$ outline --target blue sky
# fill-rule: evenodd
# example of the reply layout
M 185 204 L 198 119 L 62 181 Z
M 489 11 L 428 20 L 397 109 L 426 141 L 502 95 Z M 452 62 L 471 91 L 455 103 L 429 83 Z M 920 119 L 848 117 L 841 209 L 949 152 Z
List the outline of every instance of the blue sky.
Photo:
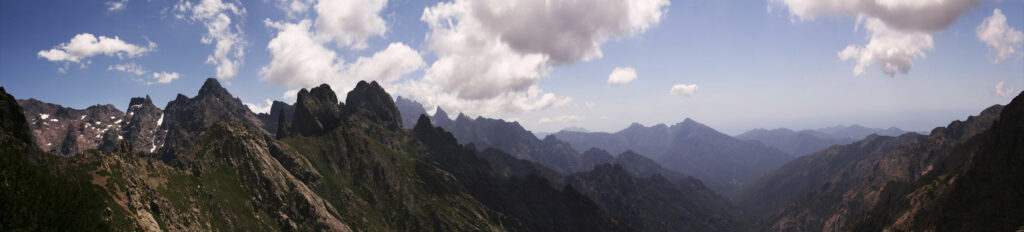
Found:
M 955 11 L 954 20 L 935 27 L 901 24 L 900 19 L 885 18 L 860 9 L 815 8 L 794 0 L 762 1 L 715 1 L 613 0 L 591 1 L 603 4 L 652 5 L 656 7 L 641 14 L 611 10 L 595 15 L 573 10 L 587 4 L 568 0 L 564 8 L 544 11 L 543 6 L 522 4 L 516 13 L 496 13 L 493 23 L 459 6 L 488 4 L 488 0 L 445 2 L 401 0 L 332 1 L 335 10 L 321 14 L 316 0 L 208 1 L 245 9 L 243 14 L 219 8 L 231 21 L 226 32 L 241 42 L 232 44 L 241 54 L 228 53 L 224 59 L 240 63 L 234 76 L 218 75 L 218 63 L 208 62 L 221 38 L 214 36 L 198 0 L 56 1 L 0 1 L 0 85 L 19 98 L 33 98 L 77 108 L 110 103 L 124 110 L 130 97 L 150 95 L 161 108 L 177 94 L 194 95 L 205 78 L 217 76 L 236 97 L 262 107 L 267 99 L 290 101 L 285 92 L 327 81 L 340 93 L 356 79 L 378 79 L 391 92 L 451 111 L 516 120 L 533 131 L 554 131 L 571 125 L 599 131 L 618 131 L 633 122 L 673 124 L 689 117 L 732 135 L 754 128 L 810 129 L 846 123 L 924 131 L 976 113 L 992 104 L 1005 104 L 1010 98 L 997 93 L 996 84 L 1017 93 L 1024 88 L 1024 66 L 1019 39 L 1011 40 L 1024 26 L 1024 1 L 968 1 L 976 3 Z M 870 62 L 860 75 L 855 74 L 856 58 L 844 60 L 837 54 L 849 45 L 864 48 L 883 28 L 894 29 L 896 36 L 929 37 L 932 43 L 911 59 L 908 72 L 883 73 L 884 62 Z M 39 52 L 58 48 L 83 33 L 117 39 L 135 48 L 89 55 L 76 62 L 44 58 Z M 995 27 L 1008 42 L 997 48 L 978 36 L 979 27 L 998 10 L 1005 16 L 1006 28 Z M 291 54 L 326 54 L 338 55 L 325 66 L 288 62 Z M 292 31 L 310 35 L 312 46 L 274 50 L 270 45 L 275 38 L 287 46 Z M 625 84 L 608 83 L 609 74 L 617 67 L 632 67 L 637 78 Z M 464 34 L 499 42 L 494 46 L 450 42 Z M 493 69 L 507 63 L 521 76 L 473 71 Z M 692 94 L 672 95 L 669 89 L 678 84 L 698 86 Z M 904 14 L 939 21 L 944 17 L 910 9 Z M 129 64 L 142 68 L 139 74 L 112 70 L 113 66 Z M 328 30 L 330 19 L 362 26 Z M 423 14 L 428 7 L 442 15 L 434 26 Z M 153 73 L 177 74 L 169 83 L 156 83 Z M 1007 47 L 1015 49 L 996 63 L 994 53 Z M 920 48 L 921 42 L 890 47 L 898 50 Z M 304 3 L 307 7 L 289 12 L 285 4 Z M 601 30 L 569 34 L 580 28 L 605 28 Z M 308 30 L 284 30 L 305 22 Z M 454 60 L 451 70 L 438 60 Z M 335 13 L 352 7 L 356 13 Z M 539 19 L 559 19 L 538 25 Z M 124 3 L 123 8 L 113 9 L 113 3 Z

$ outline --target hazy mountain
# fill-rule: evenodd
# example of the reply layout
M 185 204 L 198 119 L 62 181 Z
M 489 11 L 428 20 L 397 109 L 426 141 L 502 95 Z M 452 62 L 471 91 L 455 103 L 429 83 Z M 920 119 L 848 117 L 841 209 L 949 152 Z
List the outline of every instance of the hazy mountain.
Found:
M 630 175 L 621 165 L 602 164 L 589 171 L 573 174 L 566 177 L 566 182 L 594 200 L 609 211 L 627 218 L 634 227 L 644 231 L 742 231 L 744 227 L 738 208 L 731 205 L 729 201 L 707 188 L 697 179 L 690 177 L 674 182 L 658 174 L 640 178 Z
M 430 117 L 431 123 L 452 133 L 460 144 L 473 144 L 475 148 L 481 149 L 494 148 L 509 154 L 516 158 L 538 162 L 561 173 L 566 174 L 581 170 L 579 163 L 579 153 L 568 144 L 553 137 L 546 137 L 540 140 L 532 133 L 524 128 L 517 122 L 507 122 L 503 120 L 480 117 L 473 119 L 461 113 L 453 121 L 443 109 L 438 108 L 434 115 Z M 403 121 L 409 120 L 410 116 L 424 114 L 423 106 L 413 100 L 403 99 L 401 110 L 407 110 L 402 112 Z
M 741 186 L 762 174 L 779 166 L 791 158 L 785 153 L 757 142 L 741 141 L 690 119 L 687 119 L 670 127 L 663 124 L 647 127 L 635 123 L 625 129 L 615 133 L 593 132 L 589 133 L 565 131 L 558 132 L 554 136 L 567 142 L 577 149 L 601 148 L 611 153 L 621 153 L 628 150 L 634 151 L 638 154 L 646 155 L 665 168 L 701 179 L 711 188 L 728 196 Z
M 895 137 L 873 135 L 853 144 L 836 146 L 797 159 L 769 173 L 742 191 L 739 198 L 739 205 L 759 219 L 763 228 L 775 231 L 839 231 L 853 221 L 855 216 L 878 205 L 881 200 L 880 196 L 887 185 L 897 186 L 916 181 L 932 171 L 964 142 L 991 127 L 998 117 L 1002 106 L 992 106 L 977 116 L 970 117 L 965 121 L 955 121 L 947 126 L 934 129 L 928 136 L 910 133 Z
M 473 150 L 460 146 L 454 136 L 440 127 L 434 127 L 428 117 L 423 115 L 419 119 L 414 131 L 416 135 L 428 149 L 426 160 L 430 160 L 454 175 L 472 195 L 485 205 L 517 218 L 523 222 L 530 231 L 631 231 L 630 226 L 618 218 L 606 212 L 588 198 L 569 186 L 559 190 L 551 188 L 552 184 L 545 179 L 532 174 L 521 178 L 515 176 L 504 178 L 493 170 L 487 161 L 477 156 Z
M 794 131 L 783 128 L 770 130 L 762 129 L 753 129 L 735 137 L 742 140 L 757 141 L 780 150 L 796 157 L 812 153 L 829 147 L 833 145 L 848 144 L 858 140 L 847 138 L 837 138 L 821 132 L 813 131 Z
M 412 129 L 415 125 L 418 119 L 419 115 L 427 114 L 423 105 L 416 101 L 398 96 L 395 101 L 395 104 L 401 114 L 403 127 L 408 129 Z
M 814 132 L 821 133 L 817 136 L 826 138 L 847 139 L 860 140 L 872 134 L 875 134 L 885 136 L 899 136 L 908 132 L 894 127 L 890 127 L 885 129 L 877 128 L 869 128 L 855 124 L 850 126 L 840 125 L 818 129 L 805 132 L 812 133 Z

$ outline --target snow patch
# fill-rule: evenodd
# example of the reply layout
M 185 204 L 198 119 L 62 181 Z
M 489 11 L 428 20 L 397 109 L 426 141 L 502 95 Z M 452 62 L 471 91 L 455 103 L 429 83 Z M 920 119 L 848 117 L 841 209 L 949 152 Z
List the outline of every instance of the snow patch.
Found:
M 59 120 L 55 118 L 54 119 L 50 119 L 50 121 L 55 122 L 59 122 Z
M 50 115 L 46 114 L 40 114 L 40 118 L 44 120 L 48 118 L 49 118 Z
M 110 116 L 111 121 L 112 120 L 116 118 L 116 116 Z
M 84 119 L 86 116 L 87 115 L 82 115 L 80 119 L 78 120 L 84 120 Z
M 123 140 L 123 136 L 119 135 L 118 136 L 118 140 Z
M 119 124 L 123 121 L 120 119 L 116 121 L 115 120 L 114 124 Z
M 161 126 L 162 124 L 162 123 L 164 116 L 162 113 L 161 115 L 157 122 L 157 127 Z

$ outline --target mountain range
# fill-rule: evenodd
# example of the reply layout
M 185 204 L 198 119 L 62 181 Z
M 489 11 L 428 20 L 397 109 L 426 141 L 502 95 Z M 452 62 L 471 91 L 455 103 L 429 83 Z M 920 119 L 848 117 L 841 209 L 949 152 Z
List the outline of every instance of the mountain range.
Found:
M 616 133 L 565 130 L 539 138 L 516 122 L 460 114 L 452 120 L 442 108 L 430 117 L 419 103 L 402 97 L 393 98 L 377 82 L 359 82 L 342 103 L 328 84 L 298 91 L 295 103 L 273 102 L 269 113 L 255 114 L 214 79 L 208 79 L 193 98 L 180 94 L 161 110 L 147 97 L 132 98 L 125 113 L 108 104 L 78 110 L 32 99 L 17 100 L 0 87 L 0 176 L 0 231 L 41 231 L 64 230 L 111 231 L 309 230 L 320 231 L 1010 231 L 1024 229 L 1024 187 L 1016 183 L 1024 183 L 1024 91 L 1005 106 L 995 105 L 972 117 L 933 129 L 928 135 L 894 129 L 879 130 L 856 126 L 827 128 L 813 131 L 755 130 L 733 138 L 688 118 L 672 126 L 634 124 Z
M 744 141 L 734 138 L 688 118 L 672 126 L 661 124 L 648 127 L 635 123 L 624 129 L 614 133 L 561 131 L 552 135 L 578 149 L 600 148 L 611 153 L 619 153 L 630 151 L 646 156 L 668 169 L 680 173 L 697 177 L 714 190 L 727 196 L 731 196 L 737 190 L 763 173 L 775 169 L 791 159 L 788 154 L 758 142 Z
M 1003 178 L 1019 178 L 1011 171 L 1021 167 L 1012 164 L 992 167 L 978 167 L 967 156 L 989 157 L 998 155 L 1005 161 L 1019 159 L 1020 134 L 994 137 L 1009 140 L 1009 145 L 998 141 L 988 141 L 997 144 L 979 149 L 977 144 L 986 144 L 985 140 L 995 139 L 986 135 L 1008 128 L 1019 128 L 1019 112 L 1006 111 L 1003 106 L 995 105 L 964 121 L 955 121 L 944 127 L 935 128 L 927 135 L 908 133 L 896 137 L 873 135 L 852 144 L 836 146 L 798 158 L 778 169 L 768 173 L 741 191 L 738 204 L 752 215 L 762 229 L 774 231 L 864 231 L 856 228 L 866 228 L 870 231 L 886 229 L 935 231 L 964 230 L 960 225 L 949 225 L 930 217 L 912 219 L 912 215 L 931 214 L 917 210 L 936 210 L 943 212 L 991 206 L 978 204 L 956 205 L 952 210 L 929 200 L 937 196 L 921 194 L 944 194 L 946 190 L 936 190 L 936 186 L 947 186 L 960 183 L 950 169 L 967 172 L 994 172 L 991 180 L 976 180 L 978 185 L 988 182 L 1007 183 Z M 1012 225 L 1003 219 L 989 219 L 984 215 L 955 214 L 963 221 L 993 221 L 1002 226 Z M 1013 216 L 1020 206 L 1011 204 L 992 208 L 1008 210 L 1010 217 L 1021 218 L 1019 213 Z M 1013 190 L 994 187 L 987 190 L 980 188 L 968 195 Z M 1022 97 L 1018 96 L 1006 109 L 1019 111 Z M 1004 200 L 1011 203 L 1020 201 L 1004 195 L 998 195 L 991 201 Z M 998 228 L 987 225 L 976 228 Z M 1004 153 L 988 154 L 991 150 Z M 1017 151 L 1015 155 L 1005 151 Z M 903 208 L 892 208 L 899 204 Z M 1014 225 L 1006 228 L 1018 228 Z
M 734 137 L 743 140 L 757 141 L 780 150 L 796 157 L 812 153 L 829 147 L 833 145 L 847 144 L 859 141 L 872 134 L 887 136 L 898 136 L 907 132 L 894 127 L 886 129 L 869 128 L 854 124 L 856 125 L 846 126 L 841 125 L 813 130 L 807 130 L 795 131 L 785 128 L 781 128 L 769 130 L 765 129 L 754 129 Z

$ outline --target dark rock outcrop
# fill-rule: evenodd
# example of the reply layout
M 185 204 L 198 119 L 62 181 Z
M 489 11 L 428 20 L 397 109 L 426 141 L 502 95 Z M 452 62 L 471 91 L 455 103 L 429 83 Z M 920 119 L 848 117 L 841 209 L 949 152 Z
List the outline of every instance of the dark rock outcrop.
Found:
M 164 120 L 160 128 L 167 131 L 164 147 L 165 149 L 160 149 L 160 156 L 166 161 L 173 160 L 179 153 L 195 145 L 200 134 L 216 123 L 222 121 L 241 121 L 262 129 L 262 123 L 240 99 L 234 97 L 213 78 L 208 78 L 205 82 L 196 96 L 191 99 L 179 93 L 176 99 L 168 103 L 164 110 Z
M 294 118 L 292 124 L 292 132 L 296 134 L 306 136 L 321 135 L 342 125 L 342 110 L 335 93 L 328 84 L 323 84 L 308 91 L 305 89 L 300 90 L 296 99 Z
M 391 97 L 376 81 L 369 83 L 364 81 L 360 81 L 353 90 L 348 93 L 346 100 L 346 106 L 343 112 L 346 118 L 355 115 L 360 115 L 372 121 L 386 126 L 386 128 L 393 130 L 400 130 L 402 121 L 399 111 Z

